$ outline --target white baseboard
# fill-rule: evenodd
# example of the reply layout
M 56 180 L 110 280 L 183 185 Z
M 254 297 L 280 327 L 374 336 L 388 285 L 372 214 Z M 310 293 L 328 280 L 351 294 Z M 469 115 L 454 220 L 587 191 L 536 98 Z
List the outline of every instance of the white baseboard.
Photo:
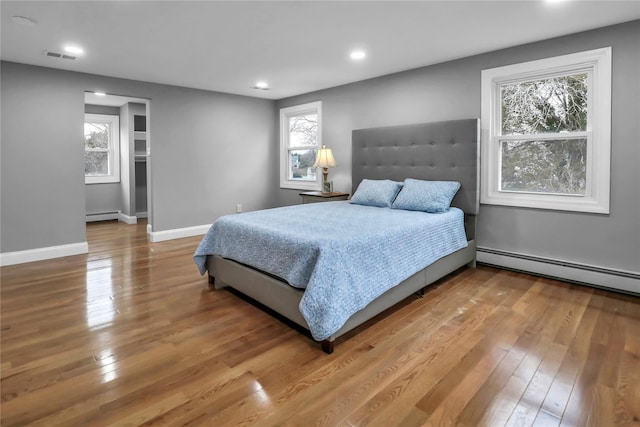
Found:
M 119 218 L 119 212 L 109 212 L 107 213 L 90 213 L 86 214 L 86 222 L 95 222 L 99 221 L 116 220 Z
M 3 253 L 0 253 L 0 266 L 6 266 L 50 259 L 88 253 L 88 242 L 82 242 L 80 243 L 68 244 L 64 245 L 39 248 L 27 250 Z
M 110 220 L 117 220 L 123 222 L 127 224 L 137 224 L 137 218 L 147 218 L 147 212 L 141 212 L 136 214 L 136 216 L 130 216 L 125 214 L 120 211 L 113 211 L 115 212 L 96 213 L 92 213 L 86 214 L 86 222 L 92 222 Z
M 119 212 L 118 215 L 118 220 L 127 224 L 137 224 L 137 217 L 135 216 L 131 216 L 124 214 L 121 212 Z
M 570 262 L 554 260 L 518 253 L 514 253 L 478 247 L 477 252 L 477 262 L 520 271 L 527 272 L 542 276 L 622 291 L 635 294 L 640 294 L 640 273 L 632 272 Z
M 150 240 L 152 242 L 157 242 L 176 239 L 190 237 L 194 236 L 203 235 L 208 231 L 212 224 L 207 224 L 209 225 L 204 225 L 175 229 L 153 232 L 154 231 L 149 232 Z

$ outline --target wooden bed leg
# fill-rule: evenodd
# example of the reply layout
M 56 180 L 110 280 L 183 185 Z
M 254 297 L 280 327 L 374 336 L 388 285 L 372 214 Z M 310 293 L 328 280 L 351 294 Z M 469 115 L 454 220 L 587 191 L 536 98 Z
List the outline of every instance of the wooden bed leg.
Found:
M 211 275 L 208 276 L 208 280 L 209 288 L 211 289 L 215 289 L 215 277 Z
M 321 342 L 322 350 L 327 354 L 332 354 L 334 350 L 334 341 L 325 340 Z
M 420 298 L 424 298 L 425 290 L 426 287 L 424 287 L 420 289 L 417 293 L 417 294 L 419 297 Z

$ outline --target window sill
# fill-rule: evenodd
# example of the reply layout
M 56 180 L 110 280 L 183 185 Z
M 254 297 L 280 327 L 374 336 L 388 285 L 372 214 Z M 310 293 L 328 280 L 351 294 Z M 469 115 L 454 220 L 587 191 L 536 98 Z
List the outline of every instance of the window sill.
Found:
M 115 184 L 120 183 L 120 179 L 119 178 L 111 177 L 85 177 L 85 185 L 102 184 Z
M 310 191 L 321 191 L 321 184 L 317 182 L 308 182 L 286 181 L 280 183 L 280 188 L 283 189 L 301 190 Z
M 599 201 L 593 197 L 585 196 L 558 196 L 542 195 L 522 193 L 499 193 L 490 195 L 486 194 L 482 195 L 480 203 L 487 205 L 495 205 L 549 210 L 579 212 L 602 214 L 609 214 L 609 205 L 608 201 Z

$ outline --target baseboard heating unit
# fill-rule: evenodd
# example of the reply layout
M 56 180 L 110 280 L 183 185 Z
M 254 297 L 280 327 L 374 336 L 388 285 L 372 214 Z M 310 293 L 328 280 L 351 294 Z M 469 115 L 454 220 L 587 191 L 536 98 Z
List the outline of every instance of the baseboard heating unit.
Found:
M 537 275 L 591 286 L 614 290 L 636 295 L 640 295 L 640 273 L 602 267 L 523 254 L 482 247 L 477 247 L 477 262 L 483 264 Z

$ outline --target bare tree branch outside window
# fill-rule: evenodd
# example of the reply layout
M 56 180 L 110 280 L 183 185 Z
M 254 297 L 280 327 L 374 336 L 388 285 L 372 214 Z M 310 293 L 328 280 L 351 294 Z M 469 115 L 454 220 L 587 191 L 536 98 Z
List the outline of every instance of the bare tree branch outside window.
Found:
M 566 75 L 540 80 L 509 83 L 500 85 L 501 107 L 501 135 L 512 136 L 523 135 L 522 139 L 510 139 L 501 141 L 502 163 L 501 190 L 570 194 L 586 194 L 586 172 L 587 140 L 583 137 L 572 137 L 571 132 L 583 132 L 587 130 L 587 105 L 588 99 L 587 74 Z M 539 139 L 526 137 L 537 134 L 558 134 L 558 138 L 549 138 Z
M 85 149 L 85 175 L 92 176 L 109 174 L 109 139 L 110 125 L 105 123 L 92 123 L 86 122 L 84 127 Z
M 289 146 L 297 148 L 289 150 L 290 172 L 289 178 L 293 179 L 313 181 L 316 179 L 315 171 L 310 168 L 314 164 L 317 150 L 318 140 L 318 114 L 310 114 L 291 116 L 289 119 Z

